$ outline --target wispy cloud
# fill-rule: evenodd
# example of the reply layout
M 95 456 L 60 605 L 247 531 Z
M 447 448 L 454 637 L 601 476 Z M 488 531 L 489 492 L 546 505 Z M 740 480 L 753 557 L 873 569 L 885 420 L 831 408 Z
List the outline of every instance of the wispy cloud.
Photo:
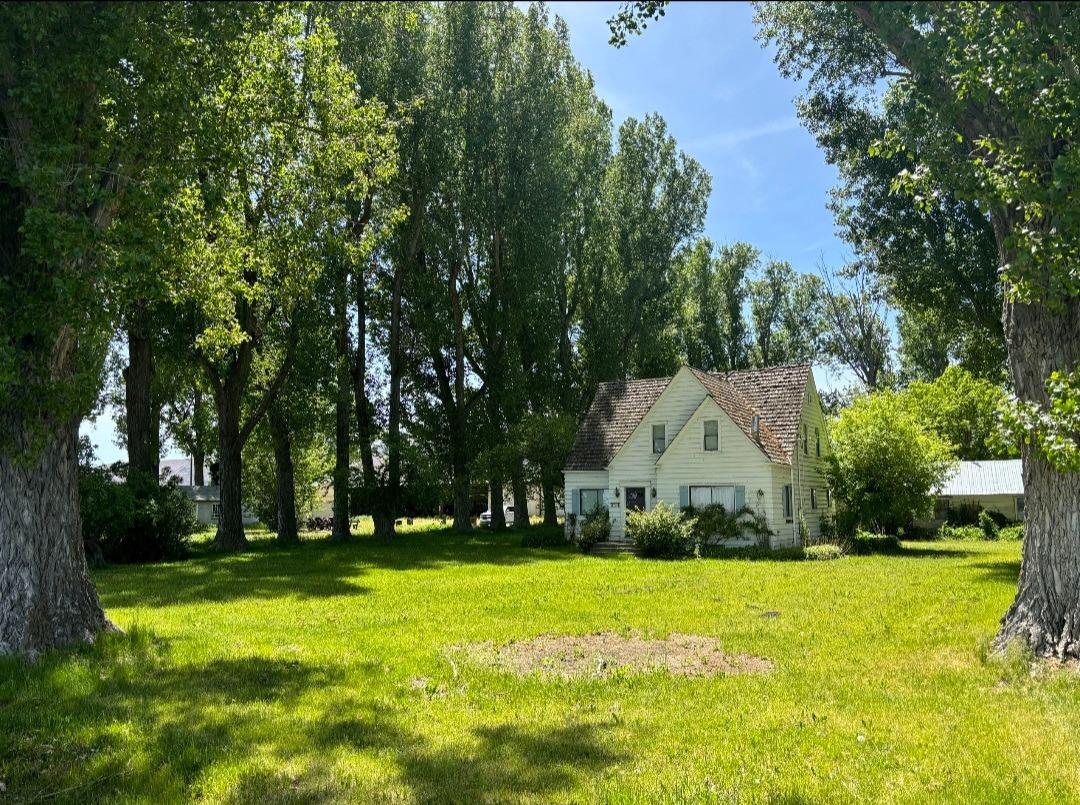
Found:
M 770 121 L 760 125 L 720 132 L 691 140 L 683 146 L 688 151 L 711 149 L 722 150 L 734 148 L 740 145 L 762 138 L 784 133 L 799 128 L 799 121 L 795 116 Z

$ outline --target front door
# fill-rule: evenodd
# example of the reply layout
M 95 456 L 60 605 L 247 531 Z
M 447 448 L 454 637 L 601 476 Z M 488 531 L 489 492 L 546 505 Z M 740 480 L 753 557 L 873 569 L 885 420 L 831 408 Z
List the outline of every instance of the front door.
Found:
M 643 487 L 626 487 L 625 492 L 625 503 L 627 512 L 634 510 L 644 510 L 646 507 L 646 489 Z

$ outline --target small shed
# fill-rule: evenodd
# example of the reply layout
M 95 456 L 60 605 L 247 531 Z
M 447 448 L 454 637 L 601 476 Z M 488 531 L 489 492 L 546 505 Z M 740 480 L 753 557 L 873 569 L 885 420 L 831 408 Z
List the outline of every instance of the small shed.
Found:
M 1008 460 L 962 461 L 936 492 L 935 519 L 944 519 L 948 509 L 975 507 L 997 512 L 1013 521 L 1022 522 L 1024 518 L 1024 492 L 1021 459 Z

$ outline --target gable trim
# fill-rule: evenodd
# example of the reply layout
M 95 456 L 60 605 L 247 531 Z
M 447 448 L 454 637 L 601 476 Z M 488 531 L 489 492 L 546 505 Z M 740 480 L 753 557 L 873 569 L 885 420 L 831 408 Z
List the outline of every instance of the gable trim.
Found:
M 627 445 L 635 438 L 642 426 L 646 423 L 653 412 L 675 384 L 677 379 L 685 373 L 689 373 L 699 385 L 705 393 L 706 397 L 710 396 L 705 388 L 687 365 L 683 365 L 671 379 L 658 397 L 644 413 L 634 428 L 604 466 L 604 470 L 609 470 L 616 459 Z M 666 454 L 668 447 L 664 448 Z

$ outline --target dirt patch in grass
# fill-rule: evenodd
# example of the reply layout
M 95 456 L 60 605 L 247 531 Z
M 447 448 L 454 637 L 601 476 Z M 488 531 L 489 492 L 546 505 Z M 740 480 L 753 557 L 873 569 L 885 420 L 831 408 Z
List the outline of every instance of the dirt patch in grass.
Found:
M 649 639 L 637 635 L 625 636 L 610 631 L 596 634 L 575 636 L 544 635 L 499 646 L 487 642 L 460 647 L 473 662 L 522 675 L 538 673 L 566 678 L 607 676 L 620 672 L 644 672 L 665 670 L 673 674 L 697 677 L 731 674 L 769 672 L 774 664 L 768 659 L 746 654 L 731 654 L 724 652 L 717 638 L 680 634 L 673 634 L 663 639 Z

